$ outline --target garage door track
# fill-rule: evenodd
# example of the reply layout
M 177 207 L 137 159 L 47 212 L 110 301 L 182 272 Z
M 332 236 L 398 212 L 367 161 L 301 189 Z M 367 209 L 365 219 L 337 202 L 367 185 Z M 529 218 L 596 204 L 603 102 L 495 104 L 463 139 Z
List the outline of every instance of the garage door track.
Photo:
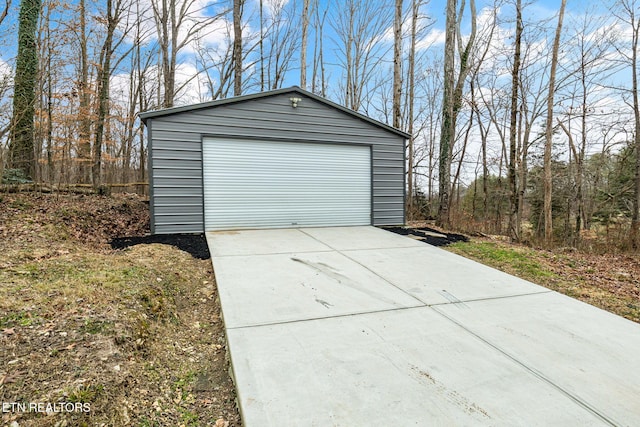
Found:
M 221 301 L 241 414 L 246 426 L 509 425 L 640 425 L 640 325 L 557 293 L 423 243 L 372 227 L 318 228 L 211 232 L 207 235 Z

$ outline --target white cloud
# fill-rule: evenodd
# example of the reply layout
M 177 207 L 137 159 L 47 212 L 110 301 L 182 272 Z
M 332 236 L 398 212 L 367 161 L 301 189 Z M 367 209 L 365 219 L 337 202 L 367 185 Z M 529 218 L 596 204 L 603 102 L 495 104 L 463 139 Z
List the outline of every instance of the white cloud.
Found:
M 13 74 L 13 70 L 9 63 L 4 60 L 0 57 L 0 81 L 6 81 L 7 79 L 11 79 L 11 78 Z
M 445 41 L 445 35 L 446 37 L 445 31 L 435 28 L 434 28 L 429 31 L 425 37 L 417 42 L 416 47 L 417 50 L 428 49 L 437 45 L 444 45 Z
M 289 2 L 289 0 L 263 0 L 264 12 L 272 16 L 278 14 Z
M 202 102 L 210 99 L 207 87 L 204 80 L 204 75 L 200 74 L 194 65 L 186 63 L 178 64 L 176 71 L 176 86 L 179 90 L 175 98 L 175 105 L 185 105 Z

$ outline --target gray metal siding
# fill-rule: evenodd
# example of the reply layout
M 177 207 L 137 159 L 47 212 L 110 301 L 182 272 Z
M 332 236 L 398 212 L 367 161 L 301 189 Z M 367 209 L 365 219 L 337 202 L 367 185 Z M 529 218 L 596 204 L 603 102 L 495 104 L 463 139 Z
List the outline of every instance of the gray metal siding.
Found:
M 149 118 L 147 122 L 149 127 L 151 178 L 152 232 L 159 234 L 182 232 L 204 232 L 203 206 L 202 153 L 202 137 L 208 136 L 289 141 L 306 141 L 371 145 L 373 174 L 372 185 L 372 213 L 373 225 L 391 225 L 404 223 L 404 138 L 400 136 L 297 92 L 291 92 L 196 110 Z M 291 107 L 290 96 L 303 98 L 296 109 Z M 199 206 L 200 214 L 196 211 Z

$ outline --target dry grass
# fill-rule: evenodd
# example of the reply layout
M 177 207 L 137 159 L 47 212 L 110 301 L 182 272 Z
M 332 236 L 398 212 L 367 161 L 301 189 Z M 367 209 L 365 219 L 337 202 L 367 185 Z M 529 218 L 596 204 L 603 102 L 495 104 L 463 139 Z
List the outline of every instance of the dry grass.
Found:
M 210 261 L 197 259 L 173 247 L 159 244 L 139 245 L 123 251 L 113 251 L 106 244 L 109 237 L 137 233 L 145 227 L 146 206 L 134 197 L 44 196 L 19 194 L 1 195 L 0 234 L 4 236 L 0 243 L 0 402 L 45 403 L 68 402 L 90 404 L 90 413 L 62 413 L 52 414 L 8 412 L 1 415 L 5 425 L 15 421 L 21 426 L 61 426 L 102 425 L 170 426 L 240 425 L 235 404 L 235 390 L 229 377 L 224 333 Z
M 622 253 L 610 254 L 596 254 L 567 249 L 560 249 L 552 251 L 532 248 L 497 240 L 475 238 L 471 242 L 453 244 L 445 249 L 476 260 L 485 264 L 575 298 L 627 318 L 640 323 L 640 264 L 636 256 Z

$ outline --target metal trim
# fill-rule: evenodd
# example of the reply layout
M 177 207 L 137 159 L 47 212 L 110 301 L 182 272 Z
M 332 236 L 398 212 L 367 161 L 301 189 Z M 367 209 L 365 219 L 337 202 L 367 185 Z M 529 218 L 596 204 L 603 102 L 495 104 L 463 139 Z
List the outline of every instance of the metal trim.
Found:
M 406 207 L 407 205 L 407 150 L 408 146 L 407 142 L 410 140 L 405 139 L 403 145 L 403 160 L 404 158 L 403 165 L 403 205 L 402 203 L 403 208 L 402 221 L 403 219 L 402 225 L 406 225 L 407 217 Z
M 147 127 L 147 136 L 148 140 L 147 145 L 147 154 L 148 158 L 147 163 L 147 169 L 149 185 L 149 192 L 150 226 L 150 232 L 152 235 L 155 234 L 155 200 L 154 183 L 153 160 L 153 145 L 152 126 L 151 122 Z
M 204 139 L 205 137 L 202 133 L 200 136 L 200 155 L 201 161 L 200 174 L 200 178 L 202 183 L 201 188 L 201 200 L 202 200 L 201 204 L 202 226 L 202 232 L 205 233 L 207 229 L 206 223 L 205 202 L 205 186 L 204 171 L 205 167 L 204 154 Z
M 370 153 L 369 157 L 370 159 L 370 225 L 375 225 L 374 206 L 374 167 L 373 150 L 373 146 L 369 143 Z

